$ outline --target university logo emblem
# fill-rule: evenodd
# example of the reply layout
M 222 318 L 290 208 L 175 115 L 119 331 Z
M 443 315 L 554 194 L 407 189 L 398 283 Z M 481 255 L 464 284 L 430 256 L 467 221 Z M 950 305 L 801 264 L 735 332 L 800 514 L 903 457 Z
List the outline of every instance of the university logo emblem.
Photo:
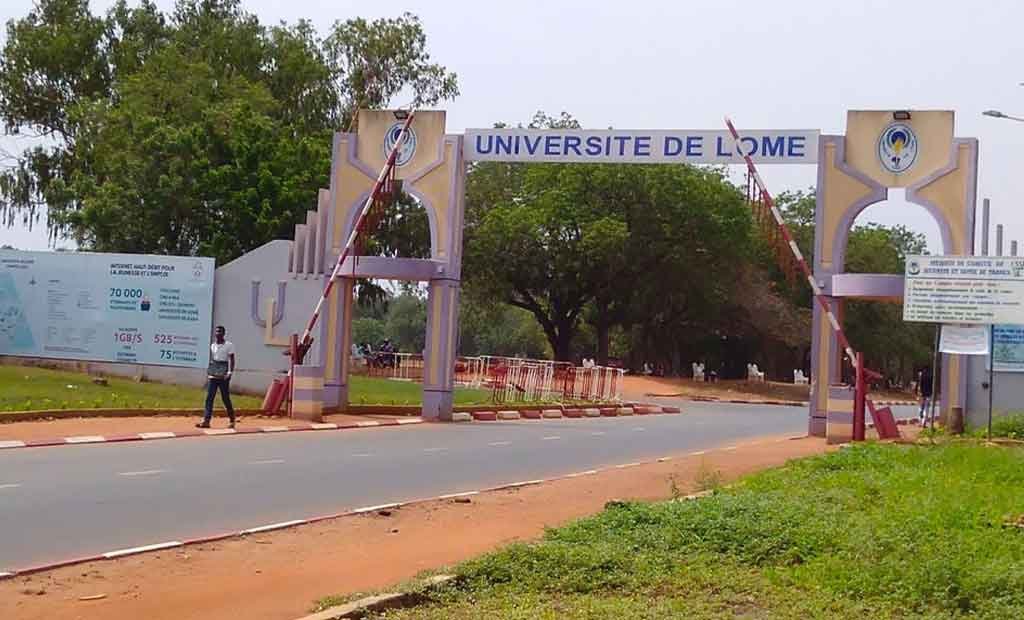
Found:
M 405 139 L 396 156 L 396 166 L 403 166 L 409 162 L 415 154 L 417 143 L 417 137 L 412 127 L 409 127 L 406 133 Z M 385 136 L 383 147 L 385 158 L 389 154 L 401 134 L 403 123 L 394 123 L 388 130 Z
M 903 123 L 893 123 L 886 127 L 879 140 L 878 149 L 879 159 L 884 169 L 891 173 L 898 174 L 905 172 L 914 164 L 918 153 L 918 143 L 916 135 L 910 127 Z
M 915 260 L 909 262 L 908 266 L 908 270 L 907 270 L 910 275 L 918 275 L 920 272 L 920 264 Z

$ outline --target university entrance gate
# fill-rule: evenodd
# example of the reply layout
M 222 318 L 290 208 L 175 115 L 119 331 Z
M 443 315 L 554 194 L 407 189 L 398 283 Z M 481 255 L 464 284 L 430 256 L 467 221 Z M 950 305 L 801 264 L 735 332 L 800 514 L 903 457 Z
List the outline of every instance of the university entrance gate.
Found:
M 712 130 L 540 130 L 501 128 L 446 135 L 444 111 L 417 111 L 411 119 L 405 111 L 359 111 L 358 133 L 335 134 L 329 190 L 321 190 L 319 206 L 297 230 L 288 252 L 288 276 L 277 283 L 277 295 L 261 296 L 260 279 L 270 274 L 253 274 L 252 306 L 255 341 L 279 351 L 288 342 L 277 331 L 300 324 L 309 316 L 311 297 L 284 294 L 291 277 L 328 290 L 310 325 L 311 344 L 295 376 L 296 401 L 310 402 L 306 416 L 316 418 L 320 409 L 347 406 L 354 282 L 358 278 L 382 278 L 426 282 L 428 288 L 426 349 L 424 353 L 423 418 L 451 420 L 457 338 L 466 166 L 471 161 L 578 163 L 710 164 L 748 164 L 761 188 L 753 163 L 818 165 L 814 269 L 810 284 L 821 297 L 814 309 L 809 432 L 841 438 L 849 433 L 848 404 L 829 400 L 829 385 L 838 381 L 845 349 L 838 319 L 844 299 L 854 297 L 898 299 L 902 296 L 902 276 L 886 274 L 845 274 L 843 260 L 847 236 L 858 212 L 886 198 L 888 187 L 906 187 L 908 200 L 924 206 L 938 221 L 946 254 L 972 254 L 978 141 L 954 136 L 954 117 L 951 111 L 850 111 L 845 135 L 820 135 L 817 130 L 716 131 Z M 429 259 L 350 256 L 350 242 L 356 238 L 365 209 L 388 176 L 402 183 L 402 190 L 418 199 L 428 213 L 431 251 Z M 964 405 L 962 362 L 953 355 L 945 364 L 943 412 Z

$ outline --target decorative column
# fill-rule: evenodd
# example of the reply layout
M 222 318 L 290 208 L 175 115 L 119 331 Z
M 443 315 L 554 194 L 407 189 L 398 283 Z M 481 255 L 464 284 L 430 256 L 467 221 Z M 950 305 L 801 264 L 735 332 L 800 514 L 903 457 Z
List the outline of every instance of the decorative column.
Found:
M 351 325 L 354 306 L 354 294 L 355 280 L 351 278 L 339 278 L 335 286 L 335 292 L 330 302 L 330 314 L 328 318 L 327 342 L 322 344 L 326 359 L 325 372 L 324 406 L 345 410 L 349 402 L 349 374 L 351 363 L 351 350 L 352 340 Z
M 840 382 L 840 373 L 842 352 L 839 346 L 838 339 L 824 312 L 817 302 L 813 306 L 811 370 L 810 385 L 810 413 L 808 431 L 809 436 L 826 437 L 826 421 L 829 409 L 829 392 L 831 384 Z M 838 298 L 828 298 L 829 306 L 834 316 L 841 317 L 841 304 Z
M 455 279 L 430 280 L 427 307 L 427 322 L 422 416 L 425 420 L 438 421 L 451 421 L 453 409 L 454 369 L 456 354 L 458 326 L 458 306 L 460 290 L 460 282 Z
M 294 367 L 294 371 L 292 391 L 292 418 L 314 422 L 322 422 L 322 413 L 324 392 L 323 368 L 315 365 L 299 365 Z
M 828 407 L 826 433 L 827 444 L 849 443 L 853 438 L 854 396 L 854 389 L 847 385 L 831 385 L 828 392 Z

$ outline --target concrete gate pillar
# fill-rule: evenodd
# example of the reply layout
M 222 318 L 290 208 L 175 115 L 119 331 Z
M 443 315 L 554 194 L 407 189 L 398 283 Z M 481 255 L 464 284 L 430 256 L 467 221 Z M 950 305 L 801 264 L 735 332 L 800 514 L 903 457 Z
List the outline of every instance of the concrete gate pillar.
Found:
M 812 363 L 810 383 L 811 407 L 808 430 L 809 435 L 822 437 L 826 435 L 830 386 L 840 381 L 843 354 L 834 331 L 826 318 L 825 311 L 815 302 L 813 310 L 812 353 Z M 838 318 L 842 316 L 842 307 L 841 300 L 831 297 L 827 297 L 829 307 L 834 316 Z
M 814 276 L 839 322 L 843 299 L 855 298 L 900 302 L 903 292 L 902 274 L 845 274 L 845 253 L 849 232 L 858 214 L 870 205 L 886 200 L 889 188 L 905 188 L 906 201 L 923 206 L 939 225 L 945 255 L 972 255 L 978 148 L 977 139 L 954 137 L 954 112 L 939 110 L 848 111 L 846 135 L 821 135 L 818 146 L 818 173 L 815 220 Z M 839 429 L 848 416 L 844 399 L 829 398 L 831 385 L 841 380 L 842 354 L 827 314 L 816 305 L 813 312 L 811 401 L 809 413 L 809 434 L 825 437 L 832 420 L 831 412 L 835 409 L 835 427 Z M 966 378 L 960 356 L 944 355 L 941 381 L 941 415 L 964 405 Z
M 336 282 L 336 292 L 329 300 L 328 314 L 326 319 L 333 328 L 328 332 L 332 335 L 324 345 L 332 349 L 326 357 L 328 362 L 325 372 L 324 407 L 343 409 L 349 404 L 349 373 L 351 366 L 351 349 L 352 341 L 351 322 L 353 317 L 355 280 L 351 278 L 342 278 Z
M 423 404 L 422 415 L 424 419 L 450 421 L 452 417 L 453 407 L 454 372 L 458 334 L 458 306 L 460 291 L 460 283 L 455 280 L 432 280 L 429 284 L 427 307 L 427 326 L 424 375 L 423 380 Z
M 429 283 L 428 318 L 425 357 L 423 416 L 430 419 L 451 420 L 461 266 L 465 171 L 462 149 L 463 136 L 445 134 L 445 112 L 418 110 L 396 159 L 395 177 L 402 182 L 402 190 L 417 199 L 427 213 L 430 230 L 430 258 L 361 256 L 348 257 L 340 272 L 346 276 L 335 287 L 328 300 L 325 334 L 320 343 L 324 370 L 326 407 L 343 408 L 348 404 L 354 279 L 372 278 Z M 357 218 L 399 133 L 404 117 L 400 111 L 360 110 L 357 133 L 337 133 L 334 138 L 330 189 L 328 194 L 322 262 L 330 271 L 356 224 Z

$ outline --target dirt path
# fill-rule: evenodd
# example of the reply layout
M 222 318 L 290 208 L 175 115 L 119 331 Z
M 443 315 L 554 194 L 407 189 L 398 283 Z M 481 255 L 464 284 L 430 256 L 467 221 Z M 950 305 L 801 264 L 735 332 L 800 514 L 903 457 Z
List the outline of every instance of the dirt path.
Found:
M 733 380 L 725 380 L 712 383 L 696 382 L 691 379 L 629 375 L 623 378 L 623 393 L 625 398 L 641 400 L 652 395 L 672 395 L 686 398 L 701 397 L 723 400 L 738 399 L 752 402 L 783 401 L 805 402 L 809 400 L 810 394 L 809 386 L 777 382 L 753 382 Z M 870 395 L 877 400 L 916 400 L 912 394 L 901 392 L 874 392 Z
M 198 415 L 193 417 L 183 416 L 74 418 L 5 423 L 0 424 L 0 440 L 17 440 L 26 441 L 86 435 L 114 436 L 148 432 L 184 432 L 197 430 L 194 425 L 201 419 Z M 265 427 L 302 423 L 302 421 L 279 417 L 249 416 L 239 418 L 238 428 Z M 370 420 L 394 420 L 395 416 L 331 414 L 323 417 L 325 423 L 348 424 Z M 227 427 L 226 414 L 217 411 L 211 425 L 215 428 Z
M 289 620 L 309 611 L 314 601 L 324 596 L 381 588 L 412 577 L 424 570 L 456 563 L 512 541 L 538 537 L 547 528 L 599 511 L 608 500 L 619 498 L 654 500 L 669 497 L 672 480 L 684 492 L 696 490 L 696 480 L 710 468 L 727 480 L 795 458 L 825 452 L 824 441 L 815 439 L 788 440 L 777 436 L 693 455 L 534 486 L 477 495 L 467 504 L 452 500 L 423 503 L 395 510 L 390 516 L 371 515 L 344 518 L 289 530 L 111 561 L 80 565 L 0 582 L 0 618 L 26 620 L 62 618 L 120 620 L 203 620 L 235 617 L 247 620 Z M 100 600 L 80 599 L 104 594 Z

